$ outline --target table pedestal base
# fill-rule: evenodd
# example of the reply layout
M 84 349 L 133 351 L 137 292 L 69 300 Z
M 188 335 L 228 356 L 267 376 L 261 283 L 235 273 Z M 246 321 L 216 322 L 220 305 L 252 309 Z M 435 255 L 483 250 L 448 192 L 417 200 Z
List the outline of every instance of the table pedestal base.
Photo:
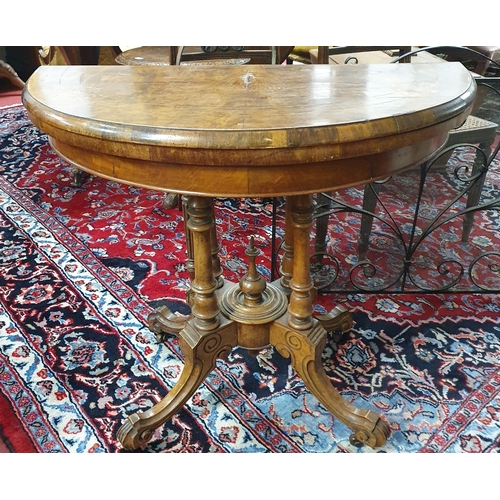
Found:
M 189 197 L 187 201 L 187 220 L 188 258 L 193 258 L 192 284 L 189 302 L 192 309 L 192 317 L 187 321 L 180 321 L 164 306 L 150 315 L 149 322 L 150 328 L 160 341 L 167 334 L 178 335 L 181 350 L 185 356 L 185 365 L 179 380 L 165 398 L 149 410 L 130 415 L 118 431 L 118 438 L 125 449 L 135 449 L 144 445 L 151 438 L 153 430 L 162 425 L 178 411 L 196 391 L 216 364 L 217 359 L 224 359 L 236 346 L 257 350 L 272 346 L 282 355 L 290 358 L 292 367 L 302 379 L 307 389 L 337 418 L 353 431 L 350 440 L 352 444 L 365 444 L 373 448 L 383 445 L 390 433 L 389 425 L 373 411 L 360 409 L 345 401 L 331 383 L 323 367 L 321 356 L 325 346 L 328 329 L 350 329 L 351 315 L 342 307 L 335 308 L 331 313 L 317 318 L 313 316 L 312 299 L 315 294 L 309 271 L 309 231 L 312 224 L 312 200 L 310 195 L 291 196 L 291 205 L 287 207 L 287 223 L 285 241 L 285 254 L 282 264 L 282 279 L 268 286 L 256 270 L 255 261 L 256 252 L 252 240 L 247 251 L 250 261 L 248 272 L 239 284 L 225 283 L 218 274 L 219 265 L 216 254 L 217 245 L 214 241 L 213 202 L 210 198 Z

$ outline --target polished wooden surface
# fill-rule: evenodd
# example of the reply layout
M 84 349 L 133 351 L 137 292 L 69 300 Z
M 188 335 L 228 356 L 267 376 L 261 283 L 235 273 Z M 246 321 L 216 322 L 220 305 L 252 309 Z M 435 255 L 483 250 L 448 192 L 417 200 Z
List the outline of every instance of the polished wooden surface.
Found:
M 50 135 L 55 149 L 79 168 L 109 178 L 166 191 L 219 196 L 260 196 L 318 192 L 379 178 L 411 164 L 420 162 L 446 142 L 448 131 L 459 126 L 465 121 L 476 85 L 461 64 L 434 65 L 286 66 L 247 66 L 218 68 L 113 66 L 91 67 L 41 67 L 28 81 L 24 94 L 24 102 L 33 122 Z
M 51 143 L 59 154 L 82 169 L 104 177 L 136 185 L 184 193 L 188 262 L 192 286 L 186 298 L 192 312 L 190 319 L 178 319 L 164 306 L 149 314 L 149 327 L 160 341 L 166 335 L 177 335 L 185 360 L 184 370 L 171 392 L 151 408 L 127 416 L 117 434 L 124 448 L 135 449 L 146 444 L 156 429 L 174 415 L 195 392 L 208 373 L 237 345 L 255 351 L 271 346 L 291 360 L 291 366 L 303 380 L 306 388 L 337 418 L 352 429 L 351 444 L 380 447 L 390 435 L 390 426 L 373 410 L 357 408 L 341 397 L 324 371 L 322 356 L 328 331 L 351 326 L 348 310 L 336 308 L 322 317 L 313 316 L 313 301 L 316 293 L 310 275 L 310 233 L 313 221 L 312 193 L 373 180 L 418 163 L 435 153 L 447 141 L 448 131 L 464 123 L 475 97 L 475 84 L 461 64 L 334 66 L 256 66 L 144 68 L 140 66 L 118 67 L 42 67 L 30 78 L 23 92 L 23 100 L 33 122 L 50 137 Z M 285 239 L 281 278 L 268 285 L 257 272 L 253 240 L 247 250 L 250 271 L 237 283 L 225 282 L 219 262 L 213 203 L 213 196 L 255 196 L 264 195 L 287 195 Z

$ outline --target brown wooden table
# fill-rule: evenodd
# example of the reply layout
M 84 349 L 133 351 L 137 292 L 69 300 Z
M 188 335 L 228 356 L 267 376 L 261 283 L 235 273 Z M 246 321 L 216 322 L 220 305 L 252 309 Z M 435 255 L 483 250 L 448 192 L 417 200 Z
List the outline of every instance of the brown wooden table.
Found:
M 291 357 L 291 363 L 307 387 L 332 414 L 352 429 L 352 442 L 380 447 L 389 436 L 389 425 L 374 411 L 356 408 L 341 397 L 325 373 L 321 359 L 328 328 L 342 320 L 344 312 L 334 309 L 331 314 L 318 318 L 313 315 L 314 290 L 309 273 L 309 236 L 313 214 L 312 193 L 374 181 L 426 160 L 445 144 L 449 131 L 461 125 L 469 113 L 475 94 L 475 83 L 461 64 L 411 65 L 308 66 L 146 67 L 137 66 L 41 67 L 28 81 L 22 97 L 33 123 L 48 135 L 57 154 L 84 171 L 123 183 L 185 194 L 188 258 L 192 280 L 187 299 L 192 309 L 192 318 L 180 323 L 165 307 L 150 314 L 149 327 L 159 336 L 177 334 L 185 357 L 185 366 L 180 378 L 168 395 L 151 409 L 128 416 L 117 434 L 125 449 L 135 449 L 150 440 L 153 430 L 161 425 L 183 406 L 214 367 L 217 359 L 225 356 L 236 346 L 257 350 L 273 345 L 282 355 Z M 248 247 L 249 270 L 239 284 L 224 281 L 218 256 L 213 211 L 213 197 L 255 197 L 288 196 L 284 248 L 280 279 L 267 284 L 256 270 L 254 244 Z

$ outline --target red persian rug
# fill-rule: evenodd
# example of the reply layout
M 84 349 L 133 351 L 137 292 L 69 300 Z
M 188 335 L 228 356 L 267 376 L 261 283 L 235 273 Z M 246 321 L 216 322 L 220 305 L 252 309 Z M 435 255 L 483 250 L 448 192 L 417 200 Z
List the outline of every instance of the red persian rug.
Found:
M 163 195 L 90 176 L 79 189 L 71 186 L 72 168 L 55 155 L 44 136 L 29 122 L 22 106 L 0 109 L 0 451 L 63 453 L 82 452 L 113 453 L 124 452 L 115 435 L 126 415 L 152 406 L 167 394 L 182 372 L 183 358 L 175 338 L 159 345 L 147 327 L 147 315 L 160 301 L 182 315 L 190 312 L 183 299 L 189 283 L 185 262 L 182 213 L 162 208 Z M 315 306 L 319 314 L 341 302 L 355 314 L 352 332 L 329 340 L 322 356 L 327 373 L 343 397 L 360 407 L 380 411 L 393 431 L 385 445 L 376 451 L 389 453 L 448 452 L 498 452 L 500 448 L 500 297 L 496 295 L 449 294 L 443 295 L 368 295 L 352 294 L 320 295 Z M 155 432 L 147 446 L 138 452 L 185 452 L 368 453 L 374 450 L 354 447 L 349 443 L 350 431 L 318 403 L 291 368 L 289 362 L 271 348 L 254 357 L 236 348 L 225 362 L 221 362 L 180 412 Z M 252 234 L 259 250 L 258 268 L 267 279 L 270 274 L 272 221 L 272 200 L 217 200 L 216 212 L 225 278 L 234 281 L 246 273 L 247 263 L 244 251 Z M 281 205 L 278 214 L 278 238 L 283 224 Z M 348 227 L 344 238 L 349 245 Z

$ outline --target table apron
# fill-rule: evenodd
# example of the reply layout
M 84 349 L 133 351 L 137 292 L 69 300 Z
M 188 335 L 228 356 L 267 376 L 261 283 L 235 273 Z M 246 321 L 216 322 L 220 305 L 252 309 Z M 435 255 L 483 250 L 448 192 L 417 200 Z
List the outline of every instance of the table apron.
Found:
M 248 166 L 191 165 L 164 163 L 115 156 L 80 148 L 50 137 L 51 146 L 62 158 L 83 171 L 122 183 L 155 190 L 193 195 L 223 197 L 257 197 L 315 193 L 357 185 L 386 177 L 409 167 L 422 163 L 432 156 L 447 142 L 448 133 L 401 148 L 363 156 L 319 162 L 265 167 L 246 165 Z

